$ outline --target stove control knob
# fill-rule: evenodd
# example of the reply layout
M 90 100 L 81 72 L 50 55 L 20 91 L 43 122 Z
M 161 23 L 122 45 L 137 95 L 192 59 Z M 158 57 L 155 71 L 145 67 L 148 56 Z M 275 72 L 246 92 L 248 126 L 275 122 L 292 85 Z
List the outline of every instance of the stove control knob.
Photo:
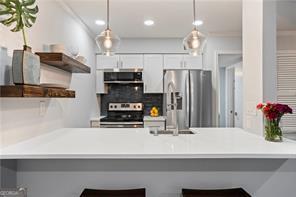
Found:
M 115 104 L 114 108 L 116 109 L 117 107 Z
M 110 105 L 111 110 L 113 107 L 113 105 Z

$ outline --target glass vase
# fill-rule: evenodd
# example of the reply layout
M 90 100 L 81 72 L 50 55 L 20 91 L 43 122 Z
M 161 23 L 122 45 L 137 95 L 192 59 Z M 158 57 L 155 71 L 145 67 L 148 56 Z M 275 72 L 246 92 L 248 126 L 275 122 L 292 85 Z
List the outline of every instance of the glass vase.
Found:
M 282 131 L 280 127 L 280 120 L 282 119 L 278 118 L 280 119 L 272 119 L 274 120 L 265 119 L 265 138 L 267 141 L 276 142 L 282 142 Z

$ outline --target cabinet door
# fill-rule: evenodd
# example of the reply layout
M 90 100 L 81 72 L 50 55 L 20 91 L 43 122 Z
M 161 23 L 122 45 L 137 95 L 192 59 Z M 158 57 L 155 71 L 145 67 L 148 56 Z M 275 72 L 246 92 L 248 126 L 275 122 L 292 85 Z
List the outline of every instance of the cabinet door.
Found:
M 143 55 L 121 55 L 120 58 L 119 68 L 126 69 L 142 69 L 143 67 Z
M 103 94 L 107 93 L 104 82 L 104 71 L 102 70 L 96 70 L 96 93 L 99 94 Z
M 183 55 L 164 55 L 164 69 L 183 69 L 184 65 L 183 59 Z
M 159 130 L 164 130 L 165 128 L 165 122 L 163 121 L 144 121 L 144 128 L 151 128 Z
M 143 72 L 144 84 L 144 93 L 163 93 L 163 56 L 161 55 L 144 55 L 144 68 Z
M 202 61 L 202 55 L 194 56 L 188 55 L 184 55 L 184 68 L 187 69 L 201 69 L 203 68 Z
M 111 69 L 118 68 L 119 61 L 119 57 L 115 55 L 116 56 L 111 56 L 97 55 L 97 69 Z

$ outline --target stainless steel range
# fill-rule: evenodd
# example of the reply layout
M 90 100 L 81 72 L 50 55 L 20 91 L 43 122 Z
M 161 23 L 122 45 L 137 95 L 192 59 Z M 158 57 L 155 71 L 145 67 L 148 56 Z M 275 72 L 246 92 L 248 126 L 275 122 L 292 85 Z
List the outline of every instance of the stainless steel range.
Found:
M 144 112 L 144 108 L 143 103 L 109 103 L 107 116 L 101 119 L 100 120 L 100 127 L 103 128 L 143 128 L 144 124 L 143 122 Z

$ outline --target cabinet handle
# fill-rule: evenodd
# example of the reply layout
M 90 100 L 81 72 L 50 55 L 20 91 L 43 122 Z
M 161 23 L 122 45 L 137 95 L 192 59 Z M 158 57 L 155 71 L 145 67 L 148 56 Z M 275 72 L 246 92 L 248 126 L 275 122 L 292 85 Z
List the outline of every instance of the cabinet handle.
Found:
M 187 64 L 184 60 L 184 66 L 186 69 L 187 65 Z
M 119 68 L 119 62 L 117 60 L 117 68 Z

